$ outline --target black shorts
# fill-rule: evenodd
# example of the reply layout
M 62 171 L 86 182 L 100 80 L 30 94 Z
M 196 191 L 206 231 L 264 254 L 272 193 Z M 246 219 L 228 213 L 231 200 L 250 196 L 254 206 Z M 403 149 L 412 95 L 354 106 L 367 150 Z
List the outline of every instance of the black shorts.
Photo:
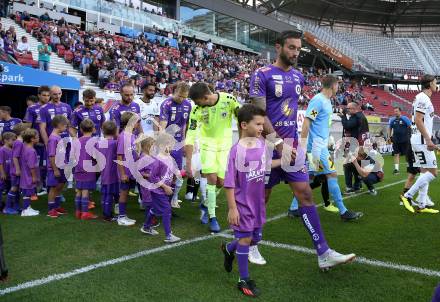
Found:
M 406 154 L 407 168 L 407 173 L 409 173 L 415 175 L 419 174 L 420 172 L 420 168 L 416 167 L 413 166 L 415 160 L 414 158 L 414 154 L 411 147 L 409 147 Z
M 392 155 L 400 154 L 401 155 L 407 155 L 408 149 L 412 149 L 410 147 L 410 144 L 407 142 L 403 142 L 405 143 L 393 143 L 393 150 Z

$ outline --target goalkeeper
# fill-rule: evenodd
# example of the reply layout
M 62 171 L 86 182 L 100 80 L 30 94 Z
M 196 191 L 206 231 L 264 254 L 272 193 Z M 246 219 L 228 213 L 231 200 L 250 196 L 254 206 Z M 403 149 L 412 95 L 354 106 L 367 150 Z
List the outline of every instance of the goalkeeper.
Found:
M 202 82 L 198 82 L 191 86 L 189 93 L 189 98 L 193 100 L 196 105 L 191 111 L 188 129 L 185 144 L 186 166 L 186 172 L 188 177 L 192 177 L 192 168 L 191 163 L 195 136 L 198 137 L 200 144 L 200 151 L 202 171 L 202 177 L 207 177 L 207 199 L 202 201 L 200 208 L 202 213 L 201 218 L 202 225 L 209 223 L 209 228 L 211 232 L 220 232 L 220 226 L 216 218 L 216 186 L 221 188 L 223 184 L 229 151 L 232 145 L 232 120 L 236 117 L 236 113 L 240 105 L 234 96 L 223 92 L 213 93 L 207 84 Z

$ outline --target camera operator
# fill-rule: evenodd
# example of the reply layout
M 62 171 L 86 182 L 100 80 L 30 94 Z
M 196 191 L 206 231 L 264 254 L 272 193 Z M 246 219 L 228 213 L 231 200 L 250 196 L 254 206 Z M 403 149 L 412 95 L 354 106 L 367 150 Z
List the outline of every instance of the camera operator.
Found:
M 360 147 L 369 136 L 369 130 L 368 121 L 363 113 L 361 108 L 358 103 L 352 102 L 348 104 L 346 109 L 340 111 L 338 114 L 341 118 L 343 129 L 343 137 L 351 137 L 355 138 L 358 142 Z M 346 187 L 346 194 L 352 194 L 360 190 L 361 182 L 359 178 L 354 176 L 357 175 L 355 166 L 351 163 L 349 163 L 344 165 L 344 171 Z M 353 185 L 353 176 L 355 180 Z M 346 146 L 347 148 L 350 146 Z

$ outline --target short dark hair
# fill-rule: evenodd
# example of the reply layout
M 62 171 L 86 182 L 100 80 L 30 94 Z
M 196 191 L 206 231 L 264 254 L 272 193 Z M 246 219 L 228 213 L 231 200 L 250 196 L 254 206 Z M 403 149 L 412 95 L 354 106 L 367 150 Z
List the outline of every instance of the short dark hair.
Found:
M 148 83 L 144 83 L 141 88 L 141 90 L 145 90 L 147 88 L 151 86 L 152 87 L 156 88 L 156 85 L 155 84 L 151 82 L 146 82 Z
M 4 132 L 2 135 L 2 140 L 4 141 L 12 139 L 16 139 L 17 137 L 17 135 L 13 132 L 11 132 L 7 131 L 9 132 Z
M 41 86 L 38 88 L 38 94 L 41 94 L 43 92 L 49 92 L 50 94 L 50 87 L 45 85 Z
M 12 111 L 11 107 L 7 106 L 0 106 L 0 111 L 4 111 L 9 113 L 10 115 Z
M 428 74 L 423 76 L 420 83 L 421 83 L 422 89 L 428 89 L 430 88 L 430 84 L 434 79 L 435 81 L 435 77 L 432 75 L 431 75 Z
M 93 132 L 93 130 L 95 126 L 94 122 L 91 119 L 87 118 L 80 122 L 80 128 L 83 133 L 89 133 Z
M 302 32 L 290 30 L 288 30 L 280 33 L 275 42 L 276 44 L 280 44 L 283 47 L 287 39 L 293 38 L 296 39 L 301 39 L 302 37 Z
M 245 104 L 238 110 L 237 114 L 237 118 L 239 127 L 241 127 L 241 123 L 244 122 L 249 123 L 256 116 L 266 116 L 266 111 L 261 108 L 255 105 L 251 104 Z
M 122 93 L 124 88 L 127 87 L 129 87 L 133 88 L 134 91 L 134 86 L 133 85 L 129 83 L 125 83 L 125 84 L 121 86 L 120 91 L 120 93 Z
M 110 135 L 115 136 L 117 133 L 117 127 L 116 123 L 112 120 L 107 120 L 109 121 L 105 121 L 102 125 L 102 129 L 103 133 L 105 136 Z
M 24 143 L 30 143 L 32 139 L 37 137 L 38 135 L 38 131 L 36 129 L 28 128 L 30 129 L 26 129 L 22 134 L 22 136 Z
M 328 89 L 332 88 L 333 85 L 338 82 L 338 80 L 335 76 L 331 75 L 327 75 L 323 77 L 321 83 L 322 81 L 322 84 L 323 88 Z
M 197 82 L 190 87 L 189 94 L 189 98 L 193 100 L 196 104 L 198 100 L 202 99 L 207 95 L 213 94 L 209 87 L 207 83 L 201 82 Z
M 38 101 L 38 97 L 34 95 L 31 95 L 27 97 L 26 100 L 26 101 L 30 101 L 34 103 L 37 103 Z
M 53 128 L 57 128 L 60 124 L 63 124 L 68 125 L 69 122 L 67 118 L 63 115 L 55 115 L 51 122 Z
M 89 88 L 89 89 L 84 90 L 83 93 L 83 98 L 87 98 L 87 99 L 91 98 L 95 98 L 96 96 L 96 92 L 92 89 Z

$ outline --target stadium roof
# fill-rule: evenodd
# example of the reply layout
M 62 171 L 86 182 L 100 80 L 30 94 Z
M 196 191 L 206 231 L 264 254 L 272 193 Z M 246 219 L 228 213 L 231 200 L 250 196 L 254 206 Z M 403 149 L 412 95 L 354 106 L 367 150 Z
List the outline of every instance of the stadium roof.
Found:
M 259 0 L 256 4 L 268 14 L 278 11 L 300 16 L 315 19 L 324 22 L 344 22 L 356 24 L 378 24 L 391 26 L 408 25 L 419 25 L 424 26 L 440 24 L 440 1 L 424 0 L 322 0 Z

